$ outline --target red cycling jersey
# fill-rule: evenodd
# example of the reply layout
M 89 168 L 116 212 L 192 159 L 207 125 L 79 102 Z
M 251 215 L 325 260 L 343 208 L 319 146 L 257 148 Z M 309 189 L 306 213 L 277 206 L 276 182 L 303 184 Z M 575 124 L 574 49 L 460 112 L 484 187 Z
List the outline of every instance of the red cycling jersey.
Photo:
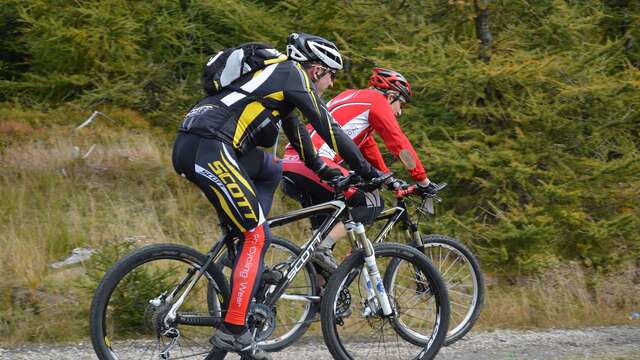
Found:
M 384 142 L 387 148 L 396 158 L 400 157 L 410 170 L 412 177 L 417 181 L 422 181 L 426 179 L 427 175 L 412 145 L 402 131 L 387 99 L 381 92 L 373 89 L 367 89 L 357 90 L 351 89 L 343 92 L 327 103 L 328 110 L 343 130 L 356 144 L 364 156 L 374 167 L 385 173 L 389 171 L 383 159 L 378 146 L 373 136 L 374 131 L 378 133 Z M 343 161 L 338 154 L 314 131 L 312 127 L 308 126 L 312 141 L 320 156 L 339 164 Z M 297 154 L 291 145 L 287 145 L 285 152 L 289 156 Z M 414 161 L 408 161 L 403 158 L 409 157 Z

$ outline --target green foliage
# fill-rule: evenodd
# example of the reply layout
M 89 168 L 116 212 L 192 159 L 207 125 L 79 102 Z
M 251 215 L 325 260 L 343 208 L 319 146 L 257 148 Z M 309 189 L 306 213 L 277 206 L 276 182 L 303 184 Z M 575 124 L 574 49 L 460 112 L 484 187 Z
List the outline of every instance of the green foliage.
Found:
M 121 279 L 109 300 L 110 323 L 118 337 L 147 331 L 151 336 L 153 327 L 150 323 L 151 317 L 145 309 L 149 307 L 148 300 L 155 298 L 161 294 L 163 289 L 172 289 L 171 284 L 166 281 L 172 275 L 176 275 L 179 271 L 174 267 L 158 268 L 140 266 Z M 121 258 L 135 249 L 135 244 L 131 240 L 120 243 L 111 244 L 102 248 L 92 256 L 91 262 L 87 265 L 88 270 L 85 282 L 82 286 L 86 291 L 87 297 L 92 297 L 99 283 L 103 278 L 106 272 Z M 145 324 L 149 328 L 144 328 Z
M 206 0 L 103 1 L 5 0 L 0 11 L 0 100 L 10 101 L 6 107 L 45 109 L 37 126 L 47 122 L 46 114 L 61 108 L 92 109 L 106 106 L 144 116 L 151 124 L 173 130 L 180 116 L 200 97 L 199 71 L 207 56 L 222 48 L 247 41 L 269 41 L 282 50 L 287 33 L 300 30 L 334 39 L 348 59 L 348 65 L 329 96 L 347 87 L 365 87 L 371 66 L 387 66 L 401 71 L 412 83 L 416 97 L 400 121 L 425 163 L 433 180 L 449 182 L 444 209 L 429 229 L 463 238 L 477 252 L 487 269 L 508 274 L 532 273 L 569 259 L 604 270 L 636 256 L 640 250 L 640 152 L 640 3 L 628 0 L 536 0 L 518 1 L 496 0 L 489 2 L 490 26 L 494 40 L 489 64 L 478 60 L 479 48 L 474 25 L 474 0 L 401 1 L 344 1 L 319 3 L 309 0 L 263 1 Z

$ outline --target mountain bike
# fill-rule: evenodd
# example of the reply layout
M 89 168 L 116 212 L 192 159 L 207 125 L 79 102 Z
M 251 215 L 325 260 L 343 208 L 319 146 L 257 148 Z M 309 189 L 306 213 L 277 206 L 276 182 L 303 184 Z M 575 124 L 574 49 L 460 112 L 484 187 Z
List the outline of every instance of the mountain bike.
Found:
M 421 234 L 418 224 L 413 222 L 410 217 L 407 202 L 417 195 L 415 186 L 409 186 L 402 189 L 395 190 L 396 206 L 383 211 L 378 217 L 377 221 L 388 220 L 373 243 L 383 241 L 395 223 L 400 221 L 408 243 L 425 254 L 439 271 L 447 286 L 451 310 L 451 316 L 445 346 L 449 345 L 460 339 L 469 332 L 479 317 L 484 301 L 484 280 L 479 263 L 471 251 L 455 239 L 444 235 L 430 234 Z M 434 214 L 433 201 L 442 201 L 437 197 L 423 198 L 416 211 L 419 220 L 421 214 Z M 390 292 L 394 291 L 393 282 L 395 267 L 391 266 L 385 276 L 385 284 L 389 284 Z M 423 336 L 418 332 L 414 332 L 407 335 L 417 342 L 428 342 L 428 336 Z M 439 187 L 439 191 L 446 187 L 446 183 Z
M 255 298 L 250 307 L 247 323 L 257 341 L 268 339 L 277 327 L 277 302 L 287 296 L 311 304 L 320 300 L 308 294 L 286 291 L 300 273 L 312 269 L 309 260 L 312 252 L 338 221 L 345 223 L 354 249 L 328 283 L 322 298 L 321 317 L 325 342 L 336 359 L 389 357 L 387 353 L 372 354 L 371 349 L 395 348 L 394 357 L 399 358 L 432 359 L 437 353 L 445 340 L 449 316 L 449 306 L 445 283 L 424 255 L 413 248 L 402 244 L 372 244 L 367 238 L 362 225 L 351 220 L 349 209 L 341 198 L 289 213 L 269 220 L 273 227 L 321 214 L 329 215 L 296 256 L 269 267 L 264 272 Z M 213 261 L 225 250 L 232 251 L 232 234 L 228 233 L 206 255 L 182 245 L 160 244 L 145 246 L 125 256 L 108 270 L 95 292 L 90 313 L 90 330 L 94 350 L 100 359 L 152 358 L 169 359 L 197 358 L 212 359 L 224 358 L 225 353 L 212 348 L 208 341 L 222 321 L 229 298 L 229 289 L 223 274 Z M 432 294 L 432 301 L 421 305 L 424 322 L 421 333 L 430 335 L 429 343 L 417 345 L 406 342 L 400 334 L 405 330 L 399 319 L 405 312 L 403 303 L 386 292 L 381 273 L 385 273 L 387 265 L 398 262 L 394 285 L 418 284 Z M 354 176 L 338 179 L 333 185 L 339 190 L 350 186 L 379 187 L 385 179 L 379 178 L 366 183 L 358 182 Z
M 448 236 L 432 234 L 425 235 L 420 232 L 418 225 L 421 215 L 434 214 L 433 201 L 441 201 L 439 196 L 420 198 L 416 192 L 416 188 L 405 183 L 403 187 L 394 191 L 396 202 L 395 206 L 384 210 L 375 221 L 386 221 L 373 243 L 381 243 L 386 239 L 395 224 L 399 222 L 406 235 L 406 242 L 428 256 L 447 284 L 451 313 L 445 347 L 460 339 L 470 331 L 480 314 L 484 301 L 484 279 L 477 259 L 462 243 Z M 301 337 L 316 317 L 316 311 L 311 303 L 318 301 L 321 291 L 318 287 L 314 269 L 309 269 L 309 276 L 299 281 L 298 288 L 303 290 L 306 297 L 284 296 L 280 301 L 290 308 L 307 303 L 304 312 L 288 313 L 288 321 L 280 324 L 280 335 L 263 341 L 265 351 L 279 351 Z M 414 302 L 429 301 L 429 292 L 411 293 L 411 288 L 394 287 L 394 278 L 398 269 L 398 263 L 392 263 L 387 269 L 384 279 L 386 288 L 397 298 L 413 297 Z M 430 338 L 430 334 L 421 334 L 419 330 L 420 320 L 415 314 L 407 314 L 399 320 L 407 331 L 401 332 L 406 339 L 416 344 L 426 344 Z M 292 257 L 300 251 L 291 241 L 279 238 L 274 242 L 274 246 L 286 246 Z M 297 196 L 303 193 L 294 184 L 289 184 L 289 195 L 296 197 L 306 207 L 310 205 L 309 199 Z M 408 203 L 415 198 L 420 199 L 416 212 L 418 223 L 411 219 Z M 446 184 L 439 186 L 439 191 L 445 188 Z M 328 277 L 321 271 L 322 277 Z

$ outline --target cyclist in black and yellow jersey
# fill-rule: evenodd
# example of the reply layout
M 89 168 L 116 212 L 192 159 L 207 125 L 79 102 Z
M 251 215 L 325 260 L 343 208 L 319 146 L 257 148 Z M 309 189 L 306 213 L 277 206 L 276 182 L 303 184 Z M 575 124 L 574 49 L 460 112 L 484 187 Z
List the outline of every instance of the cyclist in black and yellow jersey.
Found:
M 245 328 L 247 311 L 263 269 L 263 258 L 270 239 L 270 232 L 265 218 L 271 205 L 272 196 L 281 176 L 281 166 L 267 153 L 255 147 L 273 147 L 280 126 L 306 165 L 322 178 L 329 179 L 342 173 L 326 166 L 318 157 L 305 127 L 292 113 L 297 107 L 326 142 L 345 159 L 351 169 L 368 180 L 380 174 L 364 158 L 357 147 L 332 118 L 319 95 L 333 84 L 336 72 L 342 69 L 342 59 L 335 44 L 321 37 L 295 32 L 288 37 L 287 54 L 289 59 L 269 65 L 258 71 L 241 77 L 230 86 L 211 96 L 207 96 L 197 103 L 184 118 L 174 145 L 173 162 L 176 171 L 197 185 L 205 194 L 223 220 L 241 240 L 231 277 L 231 297 L 223 325 L 212 339 L 213 344 L 222 350 L 242 352 L 254 346 L 251 333 Z M 264 351 L 244 353 L 253 358 L 269 358 Z

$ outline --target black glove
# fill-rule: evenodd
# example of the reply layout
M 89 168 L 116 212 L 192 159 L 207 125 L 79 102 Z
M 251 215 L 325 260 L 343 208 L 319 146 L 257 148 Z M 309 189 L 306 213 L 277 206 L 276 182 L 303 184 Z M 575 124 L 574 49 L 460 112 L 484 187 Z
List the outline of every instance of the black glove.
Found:
M 385 182 L 386 185 L 389 190 L 397 190 L 402 189 L 408 185 L 404 180 L 398 179 L 393 177 L 389 177 Z
M 337 177 L 343 176 L 343 175 L 342 171 L 338 168 L 334 168 L 330 167 L 323 163 L 323 166 L 319 167 L 321 168 L 316 171 L 316 173 L 320 178 L 320 179 L 325 181 L 329 181 Z
M 365 174 L 357 174 L 360 175 L 363 179 L 367 180 L 370 180 L 376 178 L 377 178 L 383 175 L 383 173 L 374 167 L 372 166 L 369 168 L 371 169 L 369 173 Z
M 432 197 L 436 196 L 437 192 L 438 192 L 439 188 L 438 184 L 435 183 L 430 181 L 428 185 L 424 186 L 419 184 L 417 184 L 417 190 L 422 197 Z

